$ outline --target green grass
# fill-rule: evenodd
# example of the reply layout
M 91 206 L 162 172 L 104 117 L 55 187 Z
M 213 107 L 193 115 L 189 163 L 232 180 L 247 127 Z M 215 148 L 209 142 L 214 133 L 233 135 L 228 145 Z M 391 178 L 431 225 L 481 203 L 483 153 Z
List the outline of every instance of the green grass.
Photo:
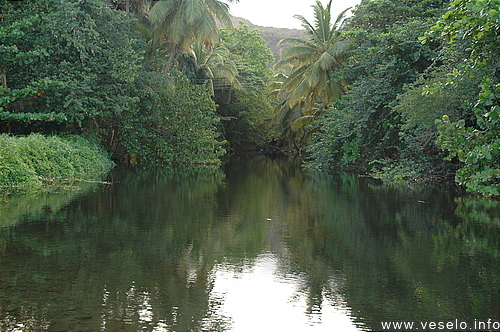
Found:
M 56 136 L 45 136 L 38 134 L 32 134 L 28 136 L 19 137 L 2 134 L 0 138 L 0 188 L 22 188 L 38 186 L 43 183 L 42 179 L 61 178 L 67 178 L 72 179 L 81 177 L 85 178 L 92 175 L 99 174 L 111 168 L 113 164 L 110 160 L 108 154 L 98 145 L 90 142 L 79 136 L 62 137 Z

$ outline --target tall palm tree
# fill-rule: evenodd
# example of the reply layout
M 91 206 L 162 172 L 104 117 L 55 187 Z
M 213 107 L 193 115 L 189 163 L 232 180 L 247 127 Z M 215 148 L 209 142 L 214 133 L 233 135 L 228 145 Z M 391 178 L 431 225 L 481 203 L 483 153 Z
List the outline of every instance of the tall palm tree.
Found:
M 322 112 L 333 99 L 339 98 L 346 92 L 347 86 L 343 80 L 335 78 L 336 74 L 343 66 L 343 55 L 348 46 L 348 42 L 342 38 L 340 27 L 349 8 L 340 13 L 332 23 L 331 10 L 332 0 L 330 0 L 325 8 L 319 0 L 312 6 L 314 11 L 314 24 L 310 23 L 301 15 L 293 16 L 300 20 L 305 30 L 305 39 L 291 38 L 284 39 L 279 42 L 279 46 L 285 46 L 282 51 L 281 60 L 275 65 L 275 69 L 289 74 L 279 74 L 275 84 L 274 93 L 278 101 L 274 119 L 281 122 L 281 126 L 285 126 L 287 135 L 297 132 L 313 121 L 316 116 Z
M 232 27 L 231 17 L 229 13 L 229 5 L 218 0 L 160 0 L 153 5 L 149 13 L 149 19 L 154 27 L 154 40 L 160 43 L 166 43 L 170 51 L 170 55 L 165 68 L 166 72 L 170 66 L 181 50 L 188 50 L 194 41 L 199 41 L 207 47 L 213 46 L 219 39 L 219 24 L 226 27 Z M 230 0 L 230 2 L 235 2 L 235 0 Z

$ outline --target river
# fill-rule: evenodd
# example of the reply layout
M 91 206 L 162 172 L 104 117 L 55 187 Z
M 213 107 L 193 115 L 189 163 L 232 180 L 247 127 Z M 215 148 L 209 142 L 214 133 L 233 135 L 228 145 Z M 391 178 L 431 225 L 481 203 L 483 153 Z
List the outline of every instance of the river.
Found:
M 438 330 L 439 324 L 466 324 L 471 330 L 475 324 L 500 321 L 500 206 L 498 202 L 464 196 L 452 185 L 388 185 L 372 179 L 343 173 L 329 174 L 302 170 L 298 162 L 291 160 L 236 156 L 222 167 L 183 167 L 174 169 L 130 170 L 119 168 L 112 170 L 104 183 L 94 183 L 57 189 L 36 195 L 16 195 L 3 198 L 0 215 L 0 331 L 260 331 L 348 331 L 380 331 L 389 322 L 410 322 L 419 330 Z

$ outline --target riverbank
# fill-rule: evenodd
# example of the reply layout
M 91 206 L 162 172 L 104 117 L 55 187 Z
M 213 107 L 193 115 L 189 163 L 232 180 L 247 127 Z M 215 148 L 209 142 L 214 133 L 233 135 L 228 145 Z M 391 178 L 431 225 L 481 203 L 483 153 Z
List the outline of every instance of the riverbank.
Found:
M 108 153 L 97 144 L 91 142 L 79 136 L 69 136 L 65 137 L 55 136 L 46 136 L 38 134 L 32 134 L 28 136 L 14 136 L 4 134 L 0 136 L 0 191 L 7 192 L 11 190 L 21 190 L 41 186 L 44 182 L 56 178 L 81 178 L 86 179 L 108 170 L 113 167 L 113 163 L 110 159 Z

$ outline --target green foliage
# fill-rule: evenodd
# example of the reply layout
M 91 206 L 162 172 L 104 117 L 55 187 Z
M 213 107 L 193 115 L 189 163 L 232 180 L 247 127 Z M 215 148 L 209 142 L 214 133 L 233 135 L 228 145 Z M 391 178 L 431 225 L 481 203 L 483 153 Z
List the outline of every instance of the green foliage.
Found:
M 176 163 L 215 163 L 220 162 L 219 157 L 226 153 L 223 147 L 226 142 L 219 140 L 219 134 L 216 127 L 220 120 L 215 113 L 215 105 L 209 93 L 203 87 L 191 85 L 183 74 L 172 72 L 173 85 L 168 88 L 164 85 L 149 87 L 147 95 L 141 98 L 138 109 L 132 112 L 126 113 L 121 120 L 123 124 L 116 132 L 117 149 L 120 155 L 137 156 L 140 162 L 169 164 Z M 155 74 L 144 83 L 154 79 Z
M 312 143 L 308 146 L 307 151 L 311 154 L 311 158 L 306 163 L 307 167 L 326 170 L 340 166 L 344 167 L 351 163 L 357 162 L 359 164 L 360 151 L 359 150 L 361 142 L 357 141 L 355 138 L 351 141 L 354 136 L 352 124 L 357 121 L 355 114 L 343 112 L 343 104 L 346 99 L 340 101 L 332 104 L 321 118 L 311 126 L 318 131 L 312 138 Z
M 165 60 L 159 58 L 163 53 L 153 47 L 148 48 L 148 62 L 144 57 L 147 44 L 134 29 L 137 21 L 124 12 L 110 9 L 100 0 L 77 1 L 47 0 L 42 7 L 38 1 L 30 0 L 21 2 L 8 2 L 0 8 L 3 22 L 0 31 L 0 73 L 4 73 L 5 82 L 0 89 L 0 129 L 5 132 L 16 134 L 65 132 L 63 133 L 82 133 L 89 137 L 94 137 L 113 154 L 113 159 L 161 163 L 216 163 L 224 152 L 217 128 L 219 118 L 214 112 L 215 106 L 210 97 L 199 87 L 193 87 L 180 74 L 173 70 L 169 79 L 159 73 Z
M 401 152 L 401 156 L 406 160 L 412 160 L 425 167 L 421 170 L 427 174 L 434 173 L 453 173 L 457 167 L 455 160 L 443 161 L 445 154 L 435 142 L 439 134 L 434 121 L 445 114 L 455 121 L 462 119 L 469 123 L 474 121 L 473 109 L 480 79 L 476 77 L 466 76 L 450 82 L 448 73 L 455 67 L 460 55 L 456 53 L 457 57 L 444 60 L 448 63 L 429 71 L 426 75 L 422 75 L 416 82 L 407 86 L 405 91 L 397 97 L 398 104 L 391 110 L 402 117 L 403 124 L 401 128 L 400 137 L 404 147 Z
M 84 128 L 88 131 L 98 131 L 109 124 L 112 118 L 118 116 L 137 101 L 130 93 L 131 84 L 137 75 L 143 56 L 142 45 L 133 29 L 133 20 L 126 14 L 106 7 L 102 1 L 71 1 L 47 0 L 42 6 L 39 1 L 29 0 L 20 2 L 3 2 L 1 7 L 2 23 L 0 30 L 0 68 L 4 74 L 4 85 L 0 92 L 0 111 L 3 131 L 16 132 L 26 132 L 25 125 L 30 122 L 37 122 L 39 131 L 50 131 L 55 128 L 49 121 L 56 121 L 67 125 L 66 130 L 78 132 Z
M 257 83 L 261 82 L 266 84 L 268 79 L 272 76 L 272 71 L 269 67 L 269 64 L 274 58 L 266 43 L 259 34 L 258 30 L 252 29 L 240 22 L 239 26 L 233 30 L 229 30 L 225 29 L 221 30 L 222 45 L 230 51 L 231 58 L 237 65 L 239 73 L 239 77 L 244 81 L 249 81 Z
M 222 89 L 231 88 L 240 89 L 242 84 L 236 79 L 238 72 L 236 65 L 230 58 L 230 54 L 228 49 L 222 46 L 218 46 L 210 51 L 205 48 L 201 43 L 195 43 L 192 47 L 196 65 L 203 76 L 201 80 L 206 87 L 207 85 L 213 96 L 216 89 Z
M 427 34 L 424 42 L 434 38 L 443 38 L 452 47 L 465 49 L 467 55 L 465 59 L 450 75 L 450 80 L 457 80 L 461 77 L 468 75 L 481 77 L 482 83 L 474 109 L 475 121 L 467 123 L 463 120 L 452 122 L 448 116 L 444 116 L 438 123 L 439 135 L 438 144 L 444 149 L 450 152 L 448 159 L 455 157 L 463 163 L 463 167 L 457 172 L 457 180 L 469 190 L 481 193 L 485 195 L 500 195 L 500 84 L 498 79 L 499 69 L 498 64 L 500 60 L 498 53 L 500 45 L 497 32 L 500 27 L 499 1 L 481 1 L 458 0 L 453 2 L 451 7 Z
M 364 161 L 377 177 L 408 180 L 421 177 L 426 173 L 447 173 L 455 170 L 457 161 L 463 166 L 456 173 L 457 181 L 469 190 L 491 195 L 500 195 L 500 105 L 500 90 L 498 76 L 500 43 L 496 34 L 500 26 L 499 1 L 456 0 L 446 14 L 435 23 L 445 2 L 407 2 L 403 5 L 397 1 L 362 1 L 349 24 L 350 28 L 345 34 L 355 46 L 351 56 L 352 61 L 345 71 L 345 77 L 351 81 L 350 95 L 334 108 L 329 108 L 321 122 L 322 127 L 309 149 L 313 158 L 310 165 L 324 168 L 356 158 Z M 439 160 L 443 157 L 439 147 L 449 152 L 446 162 Z M 349 153 L 359 141 L 359 156 Z M 435 119 L 440 118 L 445 115 L 435 128 Z
M 357 162 L 360 156 L 359 146 L 359 142 L 355 140 L 351 141 L 349 141 L 345 142 L 342 146 L 342 156 L 341 163 L 344 164 L 352 164 Z
M 418 109 L 406 108 L 409 112 L 405 113 L 392 110 L 398 103 L 397 97 L 416 81 L 434 62 L 438 54 L 438 43 L 421 44 L 419 39 L 435 21 L 434 17 L 445 4 L 445 1 L 424 1 L 405 2 L 386 0 L 382 1 L 364 1 L 354 10 L 354 15 L 348 22 L 343 35 L 351 44 L 349 60 L 341 74 L 350 84 L 348 95 L 333 107 L 328 108 L 319 123 L 320 130 L 314 136 L 308 150 L 311 154 L 309 165 L 321 168 L 326 168 L 355 161 L 356 168 L 367 171 L 385 166 L 376 161 L 382 160 L 386 163 L 396 162 L 411 155 L 406 138 L 399 133 L 408 121 L 407 128 L 414 128 L 408 122 L 423 116 Z M 410 97 L 418 99 L 416 89 Z M 350 152 L 356 146 L 356 154 Z
M 195 42 L 199 42 L 203 44 L 212 46 L 218 42 L 220 37 L 218 28 L 218 24 L 228 27 L 232 27 L 228 4 L 217 0 L 194 0 L 190 1 L 174 0 L 168 1 L 158 1 L 154 2 L 147 16 L 153 29 L 152 37 L 155 42 L 169 50 L 170 54 L 169 59 L 165 67 L 165 73 L 171 67 L 173 59 L 178 58 L 182 51 L 190 49 Z
M 334 21 L 331 15 L 332 0 L 325 7 L 318 0 L 313 6 L 315 22 L 310 24 L 301 14 L 294 17 L 301 21 L 305 31 L 304 38 L 288 38 L 280 41 L 279 45 L 284 47 L 281 53 L 281 60 L 274 66 L 279 72 L 271 86 L 272 94 L 276 101 L 275 114 L 274 120 L 282 130 L 281 138 L 296 146 L 308 143 L 311 134 L 307 126 L 320 115 L 331 101 L 338 99 L 347 91 L 346 83 L 339 71 L 343 68 L 348 43 L 343 37 L 340 30 L 347 10 L 339 14 Z
M 412 84 L 405 87 L 406 91 L 397 96 L 398 104 L 392 109 L 403 117 L 404 124 L 402 128 L 404 130 L 416 129 L 423 134 L 421 136 L 438 134 L 435 124 L 435 120 L 446 114 L 451 118 L 456 120 L 460 119 L 469 120 L 473 117 L 473 113 L 472 109 L 474 105 L 476 97 L 479 91 L 480 79 L 476 77 L 466 76 L 451 82 L 447 82 L 450 72 L 456 63 L 450 63 L 441 66 L 435 69 L 419 78 Z
M 422 177 L 422 173 L 426 170 L 422 168 L 422 163 L 417 163 L 410 159 L 406 159 L 397 163 L 389 159 L 384 160 L 375 160 L 371 162 L 372 167 L 372 171 L 369 176 L 386 181 L 390 183 L 403 183 L 414 182 L 418 179 Z
M 245 148 L 269 142 L 269 120 L 272 115 L 272 109 L 267 97 L 267 84 L 272 75 L 272 70 L 268 67 L 274 58 L 266 43 L 259 34 L 258 30 L 252 30 L 246 25 L 240 22 L 240 26 L 231 31 L 221 30 L 222 46 L 229 50 L 229 58 L 236 66 L 238 73 L 236 78 L 241 85 L 241 89 L 223 89 L 216 91 L 215 100 L 218 105 L 218 112 L 223 120 L 223 128 L 226 139 L 230 142 L 232 147 L 239 148 Z
M 461 184 L 465 185 L 468 190 L 479 192 L 485 195 L 500 195 L 500 169 L 498 165 L 500 161 L 500 144 L 499 131 L 490 129 L 484 130 L 479 130 L 472 127 L 467 127 L 464 120 L 460 120 L 456 122 L 450 122 L 449 117 L 445 115 L 441 121 L 437 120 L 438 128 L 440 132 L 438 143 L 442 148 L 451 152 L 446 159 L 451 159 L 457 157 L 464 165 L 457 173 L 457 181 Z
M 3 134 L 0 138 L 0 188 L 35 186 L 41 184 L 41 179 L 47 179 L 56 177 L 73 178 L 86 176 L 107 171 L 112 165 L 107 153 L 97 145 L 77 136 L 63 138 L 56 136 L 43 136 L 39 134 L 34 134 L 24 137 L 14 137 Z

